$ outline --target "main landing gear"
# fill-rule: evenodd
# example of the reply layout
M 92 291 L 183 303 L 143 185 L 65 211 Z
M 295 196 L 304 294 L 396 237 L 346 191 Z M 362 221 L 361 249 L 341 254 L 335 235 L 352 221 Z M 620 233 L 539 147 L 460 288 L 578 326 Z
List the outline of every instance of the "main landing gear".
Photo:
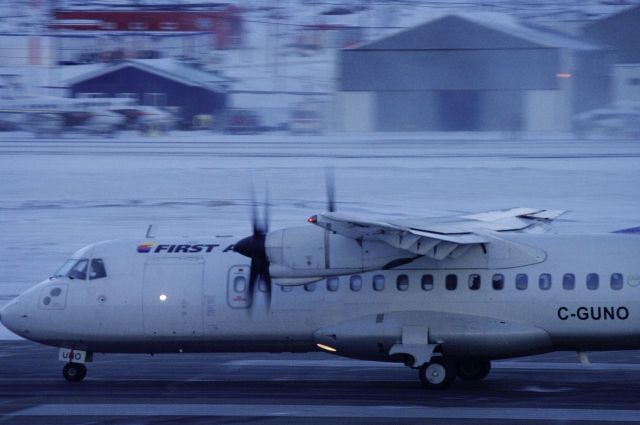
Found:
M 433 357 L 430 362 L 426 363 L 419 368 L 419 377 L 422 384 L 426 389 L 438 390 L 447 388 L 455 381 L 456 377 L 466 381 L 475 381 L 484 379 L 490 371 L 491 367 L 491 361 L 482 359 L 463 359 L 458 361 L 441 356 Z
M 80 363 L 74 363 L 68 362 L 70 363 L 66 363 L 63 369 L 63 375 L 66 380 L 70 382 L 79 382 L 81 381 L 86 377 L 87 369 L 85 365 Z

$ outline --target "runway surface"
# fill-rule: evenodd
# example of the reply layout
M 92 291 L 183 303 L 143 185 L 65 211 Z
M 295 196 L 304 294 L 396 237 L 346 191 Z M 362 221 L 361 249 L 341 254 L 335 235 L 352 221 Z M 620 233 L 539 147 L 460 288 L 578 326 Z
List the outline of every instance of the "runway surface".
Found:
M 636 352 L 592 353 L 590 366 L 579 365 L 575 353 L 558 353 L 494 363 L 494 369 L 485 381 L 475 383 L 457 382 L 449 390 L 436 392 L 424 390 L 418 382 L 416 372 L 400 365 L 355 361 L 319 353 L 305 354 L 185 354 L 146 356 L 142 355 L 96 355 L 84 383 L 67 383 L 61 376 L 62 363 L 57 360 L 57 349 L 22 341 L 2 341 L 0 345 L 0 423 L 76 424 L 151 423 L 254 423 L 267 424 L 300 423 L 383 423 L 484 424 L 569 423 L 640 423 L 640 410 L 637 397 L 640 392 L 640 354 Z

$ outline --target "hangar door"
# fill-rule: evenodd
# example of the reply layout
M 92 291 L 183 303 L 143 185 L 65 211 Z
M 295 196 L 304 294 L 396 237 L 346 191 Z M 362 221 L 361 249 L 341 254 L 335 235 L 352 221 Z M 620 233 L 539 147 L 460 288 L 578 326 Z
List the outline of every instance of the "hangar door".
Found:
M 177 258 L 153 258 L 148 260 L 145 266 L 143 289 L 143 309 L 145 333 L 149 335 L 160 336 L 183 336 L 198 335 L 203 332 L 203 319 L 202 298 L 204 263 L 203 258 Z

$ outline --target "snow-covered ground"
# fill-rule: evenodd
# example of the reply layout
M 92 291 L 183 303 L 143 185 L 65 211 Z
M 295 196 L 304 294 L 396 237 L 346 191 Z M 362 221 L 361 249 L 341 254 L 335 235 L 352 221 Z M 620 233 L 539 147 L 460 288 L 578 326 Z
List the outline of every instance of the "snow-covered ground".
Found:
M 229 234 L 243 237 L 250 231 L 248 202 L 252 178 L 260 199 L 268 182 L 272 206 L 272 228 L 302 224 L 309 215 L 325 209 L 325 166 L 334 165 L 339 210 L 391 216 L 432 216 L 519 206 L 572 210 L 555 228 L 560 232 L 604 232 L 640 225 L 640 141 L 502 140 L 494 136 L 405 134 L 328 135 L 308 138 L 283 135 L 227 136 L 206 132 L 198 133 L 178 133 L 157 138 L 134 136 L 110 140 L 70 136 L 60 140 L 35 140 L 23 134 L 0 134 L 0 304 L 51 274 L 74 250 L 94 241 L 140 235 L 143 239 L 148 224 L 158 224 L 160 235 L 202 235 Z M 0 338 L 8 334 L 0 329 Z

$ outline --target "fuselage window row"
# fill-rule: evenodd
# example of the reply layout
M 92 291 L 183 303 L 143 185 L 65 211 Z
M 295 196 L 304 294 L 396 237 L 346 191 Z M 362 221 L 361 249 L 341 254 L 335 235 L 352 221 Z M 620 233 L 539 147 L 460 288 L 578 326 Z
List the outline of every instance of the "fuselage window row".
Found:
M 410 275 L 402 273 L 396 276 L 396 291 L 405 292 L 410 289 Z M 515 289 L 522 291 L 529 289 L 529 274 L 519 273 L 514 276 Z M 386 277 L 382 274 L 375 274 L 371 280 L 371 289 L 376 292 L 384 291 L 386 287 Z M 538 276 L 538 288 L 546 292 L 552 288 L 553 278 L 550 273 L 543 273 Z M 433 274 L 422 274 L 420 284 L 421 291 L 432 291 L 436 285 Z M 600 288 L 600 275 L 596 273 L 588 273 L 585 278 L 586 288 L 590 290 L 596 290 Z M 505 290 L 505 276 L 500 273 L 491 275 L 491 288 L 496 291 Z M 476 291 L 481 289 L 482 276 L 477 273 L 470 273 L 468 277 L 468 290 Z M 360 292 L 363 288 L 363 278 L 359 275 L 350 275 L 348 289 L 353 292 Z M 458 274 L 447 274 L 444 278 L 444 286 L 447 291 L 454 291 L 458 289 Z M 562 289 L 567 290 L 574 290 L 576 286 L 576 276 L 572 273 L 565 273 L 562 277 Z M 610 289 L 615 290 L 621 290 L 624 285 L 624 276 L 620 273 L 612 273 L 610 277 Z M 326 291 L 331 292 L 337 292 L 340 288 L 340 277 L 331 277 L 326 280 Z M 317 288 L 317 282 L 312 282 L 304 285 L 304 291 L 313 293 Z M 235 282 L 236 292 L 243 292 L 238 290 L 238 286 L 244 288 L 247 280 L 243 278 Z M 294 288 L 289 286 L 281 286 L 283 292 L 290 292 Z M 259 289 L 263 291 L 263 285 L 259 285 Z

